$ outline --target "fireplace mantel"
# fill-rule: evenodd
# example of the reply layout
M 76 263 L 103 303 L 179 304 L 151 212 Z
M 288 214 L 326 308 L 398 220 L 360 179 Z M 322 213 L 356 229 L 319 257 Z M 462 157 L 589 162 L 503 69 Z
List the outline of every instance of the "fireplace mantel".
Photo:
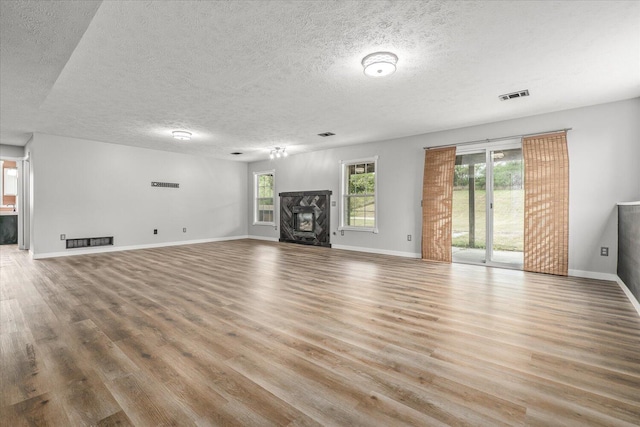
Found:
M 331 247 L 330 240 L 330 197 L 333 191 L 327 190 L 321 191 L 280 192 L 280 237 L 279 241 L 327 247 Z

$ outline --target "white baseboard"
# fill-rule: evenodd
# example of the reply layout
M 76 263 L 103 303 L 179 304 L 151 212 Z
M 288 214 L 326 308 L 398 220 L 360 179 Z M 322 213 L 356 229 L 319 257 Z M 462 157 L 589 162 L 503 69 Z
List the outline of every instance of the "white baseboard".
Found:
M 616 274 L 616 281 L 632 304 L 637 312 L 640 317 L 640 303 L 636 298 L 631 292 L 630 290 L 622 280 Z
M 30 250 L 33 259 L 41 259 L 57 257 L 62 257 L 80 255 L 103 253 L 154 248 L 185 245 L 204 243 L 245 239 L 250 237 L 246 235 L 234 236 L 215 238 L 200 239 L 184 241 L 158 243 L 126 246 L 107 246 L 91 248 L 71 249 L 64 252 L 53 252 L 37 254 Z
M 569 270 L 568 272 L 569 276 L 586 278 L 602 280 L 613 281 L 617 283 L 623 291 L 635 309 L 640 316 L 640 304 L 638 301 L 629 289 L 619 277 L 617 274 L 602 273 L 578 270 Z
M 403 257 L 414 258 L 421 258 L 421 253 L 403 252 L 397 251 L 393 251 L 381 249 L 370 248 L 349 246 L 341 245 L 336 245 L 332 244 L 332 249 L 339 249 L 344 250 L 371 253 Z
M 278 238 L 262 236 L 243 235 L 241 236 L 234 236 L 193 240 L 174 242 L 126 246 L 106 246 L 102 247 L 78 249 L 62 252 L 54 252 L 39 254 L 35 254 L 32 249 L 28 249 L 33 259 L 39 259 L 101 253 L 145 249 L 174 246 L 245 239 L 251 239 L 267 241 L 278 242 Z M 568 276 L 601 280 L 614 281 L 619 285 L 640 316 L 640 303 L 631 292 L 621 279 L 615 274 L 604 273 L 570 269 L 568 272 Z M 421 253 L 394 251 L 371 248 L 340 245 L 332 245 L 332 248 L 336 249 L 361 252 L 412 258 L 421 258 Z
M 617 281 L 618 277 L 616 274 L 603 273 L 590 271 L 578 270 L 569 269 L 568 274 L 569 276 L 585 278 L 601 280 L 613 281 Z
M 280 239 L 276 237 L 258 236 L 254 235 L 250 235 L 246 238 L 251 239 L 267 241 L 278 242 L 279 240 Z

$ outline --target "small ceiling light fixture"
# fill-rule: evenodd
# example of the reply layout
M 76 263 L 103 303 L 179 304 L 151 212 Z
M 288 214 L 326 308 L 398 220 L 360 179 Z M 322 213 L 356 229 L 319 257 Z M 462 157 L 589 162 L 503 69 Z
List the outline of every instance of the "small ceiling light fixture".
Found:
M 278 158 L 283 157 L 287 157 L 288 155 L 285 148 L 283 147 L 276 147 L 270 151 L 270 159 Z
M 364 74 L 370 77 L 384 77 L 393 74 L 396 70 L 396 66 L 398 59 L 396 55 L 390 52 L 375 52 L 364 57 L 362 61 L 362 65 L 364 68 Z
M 185 140 L 187 141 L 191 139 L 192 133 L 185 131 L 174 131 L 172 132 L 173 138 L 180 140 Z

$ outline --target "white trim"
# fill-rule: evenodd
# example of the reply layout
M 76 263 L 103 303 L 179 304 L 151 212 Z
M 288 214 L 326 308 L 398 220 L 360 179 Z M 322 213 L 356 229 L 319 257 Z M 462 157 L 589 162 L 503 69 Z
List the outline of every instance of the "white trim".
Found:
M 254 177 L 253 182 L 253 221 L 252 225 L 257 226 L 275 226 L 277 220 L 276 216 L 278 209 L 277 210 L 276 176 L 275 169 L 264 171 L 254 171 L 253 173 Z M 269 174 L 273 176 L 273 222 L 257 221 L 258 213 L 258 207 L 257 203 L 258 195 L 258 177 L 262 175 L 266 175 Z
M 636 206 L 640 205 L 640 201 L 635 201 L 633 202 L 618 202 L 617 205 L 620 206 Z
M 623 291 L 637 312 L 640 317 L 640 303 L 636 298 L 631 292 L 630 290 L 622 280 L 616 274 L 616 281 Z
M 488 147 L 484 149 L 485 157 L 485 264 L 489 265 L 493 263 L 494 223 L 494 211 L 493 207 L 494 199 L 494 188 L 493 170 L 494 166 L 492 155 L 495 149 L 492 147 Z M 524 215 L 523 217 L 523 239 L 524 237 Z M 474 205 L 476 200 L 474 198 Z
M 167 242 L 163 243 L 127 246 L 113 246 L 94 248 L 73 250 L 66 252 L 55 252 L 40 254 L 35 254 L 30 248 L 29 252 L 33 259 L 43 259 L 55 257 L 61 257 L 112 252 L 135 250 L 205 243 L 249 239 L 275 242 L 279 242 L 278 238 L 262 236 L 248 235 L 243 235 L 239 236 L 234 236 L 174 242 Z M 618 284 L 640 316 L 640 303 L 620 278 L 614 274 L 576 270 L 572 269 L 568 271 L 569 276 L 602 280 L 613 281 Z M 332 248 L 334 249 L 377 254 L 420 259 L 421 253 L 404 252 L 362 247 L 339 245 L 332 244 Z
M 569 276 L 593 279 L 611 281 L 616 282 L 621 288 L 635 309 L 640 316 L 640 304 L 635 297 L 624 283 L 617 274 L 604 273 L 570 269 L 568 272 Z
M 617 275 L 614 274 L 597 272 L 579 270 L 569 269 L 568 272 L 568 276 L 585 278 L 601 280 L 613 281 L 617 281 Z
M 352 251 L 385 255 L 395 256 L 409 258 L 421 258 L 421 253 L 404 252 L 387 250 L 381 249 L 369 248 L 352 246 L 338 245 L 332 244 L 332 249 L 336 249 Z
M 344 226 L 340 226 L 339 228 L 338 226 L 338 231 L 348 231 L 365 232 L 369 232 L 374 234 L 378 234 L 379 232 L 378 228 L 376 226 L 375 228 L 369 227 L 362 227 Z
M 494 199 L 494 165 L 493 152 L 503 150 L 513 150 L 520 149 L 522 157 L 522 137 L 514 137 L 496 142 L 489 141 L 482 143 L 474 144 L 462 147 L 456 146 L 456 156 L 461 156 L 473 154 L 480 154 L 484 153 L 485 159 L 485 189 L 486 193 L 485 202 L 485 238 L 486 242 L 485 253 L 485 262 L 480 263 L 470 262 L 460 262 L 462 263 L 519 270 L 523 269 L 523 264 L 499 262 L 493 261 L 495 220 Z
M 484 151 L 488 149 L 493 150 L 502 150 L 507 149 L 520 148 L 522 144 L 522 138 L 514 138 L 512 139 L 506 140 L 498 142 L 488 142 L 480 144 L 476 144 L 468 146 L 456 146 L 456 155 L 461 154 L 468 154 L 479 153 Z
M 109 246 L 80 249 L 71 249 L 64 252 L 52 252 L 39 254 L 35 254 L 30 250 L 33 259 L 42 259 L 56 257 L 64 257 L 68 256 L 92 254 L 124 251 L 165 247 L 205 243 L 246 239 L 250 237 L 246 235 L 242 235 L 240 236 L 234 236 L 193 240 L 158 243 L 126 246 Z
M 340 160 L 341 173 L 341 183 L 339 195 L 339 224 L 338 231 L 346 231 L 369 232 L 376 234 L 379 232 L 378 227 L 378 195 L 379 191 L 378 186 L 378 163 L 379 155 L 365 158 L 350 160 Z M 358 164 L 361 163 L 374 163 L 374 202 L 374 227 L 358 227 L 345 225 L 345 208 L 344 203 L 347 184 L 346 179 L 346 166 L 351 165 Z
M 250 235 L 246 237 L 249 239 L 250 239 L 266 241 L 279 242 L 279 238 L 275 237 L 261 236 L 254 235 Z

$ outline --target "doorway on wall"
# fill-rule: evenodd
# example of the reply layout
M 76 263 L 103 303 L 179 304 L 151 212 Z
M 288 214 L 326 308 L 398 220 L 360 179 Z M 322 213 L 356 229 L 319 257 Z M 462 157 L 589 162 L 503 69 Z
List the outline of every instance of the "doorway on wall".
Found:
M 18 244 L 18 248 L 22 250 L 28 250 L 30 247 L 30 231 L 29 227 L 30 221 L 30 209 L 27 201 L 29 198 L 29 189 L 30 163 L 28 157 L 22 158 L 2 157 L 0 160 L 0 218 L 0 242 L 3 244 Z
M 521 140 L 503 142 L 486 147 L 458 148 L 456 152 L 452 214 L 452 261 L 522 269 L 523 261 L 524 231 L 524 168 L 522 156 Z

